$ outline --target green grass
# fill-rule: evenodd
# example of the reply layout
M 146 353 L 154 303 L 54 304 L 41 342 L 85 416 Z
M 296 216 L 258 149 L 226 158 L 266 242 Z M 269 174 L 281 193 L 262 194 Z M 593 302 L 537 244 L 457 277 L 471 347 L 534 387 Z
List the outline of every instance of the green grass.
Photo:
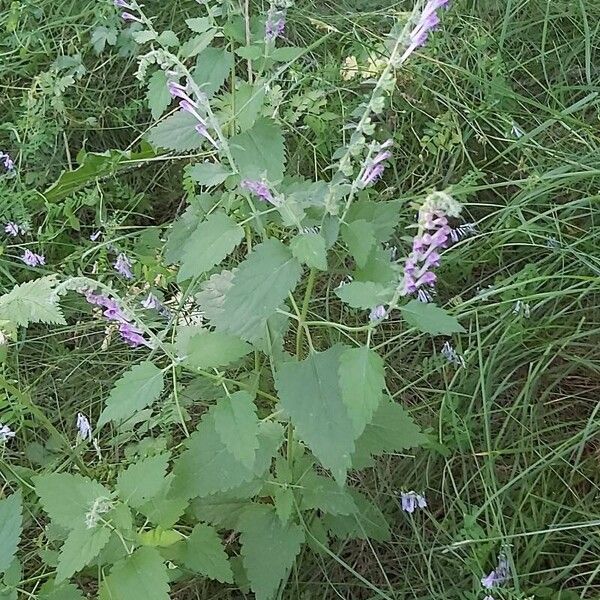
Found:
M 430 188 L 451 186 L 479 230 L 448 254 L 441 274 L 440 301 L 454 308 L 467 329 L 457 348 L 467 365 L 457 370 L 440 356 L 443 339 L 415 335 L 397 318 L 386 322 L 373 341 L 387 361 L 389 391 L 438 442 L 409 456 L 390 456 L 352 482 L 378 503 L 393 525 L 392 542 L 355 541 L 333 544 L 329 553 L 302 552 L 282 598 L 392 598 L 400 600 L 484 600 L 479 579 L 494 567 L 497 553 L 505 546 L 514 574 L 509 588 L 493 593 L 495 600 L 526 599 L 570 600 L 600 597 L 599 435 L 600 341 L 599 105 L 600 5 L 593 0 L 456 0 L 428 48 L 397 75 L 397 90 L 381 121 L 396 141 L 395 163 L 381 188 L 381 199 L 400 204 L 403 226 L 412 223 L 414 201 Z M 42 236 L 47 253 L 59 259 L 63 272 L 90 271 L 95 260 L 106 264 L 102 252 L 82 260 L 76 237 L 85 237 L 99 214 L 126 235 L 136 227 L 169 223 L 181 206 L 181 160 L 148 165 L 102 185 L 90 207 L 82 193 L 74 202 L 83 232 L 73 232 L 61 207 L 44 206 L 38 196 L 75 157 L 79 150 L 127 149 L 152 124 L 136 79 L 134 58 L 92 53 L 88 37 L 99 19 L 113 9 L 81 0 L 58 3 L 42 0 L 1 15 L 0 148 L 10 148 L 26 168 L 26 180 L 17 198 L 0 189 L 0 215 L 17 212 L 47 225 Z M 84 305 L 69 299 L 77 326 L 29 329 L 0 371 L 0 377 L 31 397 L 55 430 L 49 441 L 49 425 L 30 412 L 8 386 L 0 395 L 0 417 L 20 431 L 20 443 L 0 450 L 0 475 L 25 480 L 30 469 L 63 467 L 73 458 L 58 449 L 58 441 L 71 439 L 76 411 L 97 415 L 115 379 L 135 358 L 127 350 L 102 351 L 102 326 L 84 319 Z M 367 88 L 360 80 L 342 81 L 338 71 L 347 55 L 376 56 L 396 10 L 410 10 L 409 2 L 299 1 L 290 14 L 289 37 L 306 47 L 326 36 L 311 18 L 333 29 L 311 55 L 311 71 L 289 69 L 280 111 L 290 142 L 289 162 L 308 178 L 322 176 L 342 135 L 341 126 Z M 54 107 L 44 79 L 58 55 L 80 53 L 86 69 Z M 357 316 L 343 313 L 328 285 L 317 285 L 318 293 L 309 306 L 309 319 L 332 311 L 350 326 Z M 239 598 L 241 593 L 196 582 L 175 591 L 173 598 Z M 410 517 L 400 510 L 396 493 L 406 489 L 425 490 L 429 509 Z M 41 525 L 29 514 L 30 542 L 23 588 L 35 591 L 37 538 Z M 161 8 L 158 21 L 176 30 L 197 4 L 176 1 Z M 86 467 L 98 476 L 108 476 L 123 456 L 118 446 L 107 445 L 102 460 Z M 9 246 L 0 257 L 0 292 L 19 278 Z M 324 90 L 327 94 L 312 116 L 291 117 L 302 97 Z M 396 243 L 400 256 L 408 252 L 408 233 L 400 227 Z M 529 316 L 514 313 L 517 299 L 529 306 Z

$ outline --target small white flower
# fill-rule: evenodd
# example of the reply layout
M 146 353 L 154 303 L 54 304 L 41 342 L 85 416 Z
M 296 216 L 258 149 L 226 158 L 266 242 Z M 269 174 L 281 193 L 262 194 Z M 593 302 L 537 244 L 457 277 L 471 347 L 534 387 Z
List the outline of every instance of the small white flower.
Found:
M 86 416 L 81 413 L 77 413 L 77 419 L 76 424 L 78 431 L 78 436 L 81 440 L 85 440 L 92 441 L 92 429 L 89 421 Z
M 16 434 L 10 429 L 8 425 L 4 425 L 0 422 L 0 442 L 5 442 L 9 439 L 15 437 Z
M 465 367 L 465 361 L 463 357 L 459 354 L 456 351 L 447 340 L 442 347 L 441 354 L 452 364 L 458 367 Z

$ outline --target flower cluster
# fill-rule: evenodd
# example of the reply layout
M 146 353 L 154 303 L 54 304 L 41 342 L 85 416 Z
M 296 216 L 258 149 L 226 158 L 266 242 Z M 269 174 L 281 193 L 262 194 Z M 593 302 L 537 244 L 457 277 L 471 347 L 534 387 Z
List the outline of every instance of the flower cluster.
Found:
M 5 170 L 9 172 L 14 171 L 15 166 L 14 162 L 8 153 L 7 153 L 0 151 L 0 162 L 3 166 Z
M 25 234 L 25 230 L 22 226 L 15 222 L 10 221 L 5 224 L 4 229 L 5 233 L 12 237 L 16 237 L 19 235 Z
M 436 11 L 443 7 L 447 7 L 450 0 L 429 0 L 425 6 L 416 25 L 409 35 L 409 43 L 404 53 L 400 59 L 401 64 L 418 48 L 424 45 L 431 31 L 436 29 L 440 21 Z
M 506 556 L 503 551 L 498 555 L 497 567 L 481 579 L 482 586 L 486 589 L 491 589 L 495 587 L 498 587 L 504 584 L 508 581 L 510 574 L 510 567 Z
M 379 151 L 373 159 L 367 161 L 359 177 L 359 181 L 360 187 L 364 188 L 376 182 L 383 174 L 385 167 L 383 163 L 390 158 L 391 158 L 392 154 L 389 150 L 393 143 L 392 139 L 389 139 L 379 147 Z
M 427 503 L 424 496 L 413 491 L 407 492 L 401 492 L 401 506 L 402 510 L 410 514 L 415 512 L 416 508 L 423 509 L 427 507 Z
M 95 294 L 89 290 L 84 294 L 88 303 L 104 308 L 103 314 L 108 320 L 117 322 L 120 335 L 124 342 L 133 347 L 137 347 L 142 345 L 149 346 L 149 342 L 144 339 L 142 331 L 133 325 L 127 315 L 125 315 L 118 305 L 116 301 L 105 295 L 99 294 Z
M 122 276 L 127 279 L 133 279 L 132 265 L 128 257 L 124 254 L 120 252 L 116 258 L 114 265 L 115 270 Z
M 16 434 L 7 425 L 3 425 L 0 421 L 0 442 L 5 442 L 9 439 L 15 437 Z
M 271 6 L 268 12 L 265 27 L 265 39 L 268 43 L 274 41 L 284 33 L 286 16 L 285 11 L 279 10 L 274 6 Z
M 180 84 L 174 81 L 170 81 L 167 85 L 170 95 L 174 98 L 180 98 L 179 105 L 182 110 L 192 115 L 197 121 L 195 129 L 198 133 L 206 139 L 216 148 L 218 148 L 218 142 L 212 137 L 208 131 L 208 125 L 206 119 L 199 114 L 200 107 L 198 103 L 192 99 L 187 90 L 187 87 Z
M 461 210 L 461 205 L 448 195 L 442 192 L 435 192 L 428 197 L 420 209 L 418 221 L 419 229 L 417 236 L 413 240 L 412 251 L 405 262 L 403 286 L 401 292 L 403 296 L 416 294 L 420 301 L 428 303 L 431 299 L 431 295 L 427 288 L 434 288 L 438 276 L 432 270 L 440 265 L 440 251 L 448 246 L 452 231 L 448 219 L 459 217 Z
M 245 189 L 259 198 L 264 201 L 275 205 L 275 199 L 266 182 L 262 181 L 252 180 L 246 179 L 241 182 L 241 187 Z
M 45 258 L 42 254 L 37 254 L 28 249 L 26 249 L 21 257 L 21 259 L 25 264 L 29 266 L 34 267 L 42 265 L 45 265 Z
M 134 15 L 131 11 L 137 11 L 139 10 L 136 3 L 134 2 L 129 3 L 124 0 L 114 0 L 115 7 L 125 9 L 125 11 L 121 13 L 121 16 L 124 21 L 136 22 L 143 23 L 142 19 L 138 16 Z

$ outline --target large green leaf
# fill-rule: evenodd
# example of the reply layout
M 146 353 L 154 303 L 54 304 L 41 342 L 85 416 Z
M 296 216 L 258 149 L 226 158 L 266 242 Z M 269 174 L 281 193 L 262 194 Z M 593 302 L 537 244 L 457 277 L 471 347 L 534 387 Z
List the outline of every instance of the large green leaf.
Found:
M 137 510 L 147 517 L 150 522 L 165 529 L 172 527 L 179 519 L 183 514 L 188 504 L 188 499 L 178 494 L 172 490 L 172 486 L 175 476 L 171 473 L 165 477 L 161 486 L 157 493 Z
M 286 524 L 282 523 L 274 508 L 263 505 L 256 505 L 253 509 L 248 511 L 241 517 L 239 526 L 241 533 L 240 538 L 243 563 L 248 575 L 251 587 L 256 596 L 256 600 L 269 600 L 274 597 L 281 583 L 287 576 L 299 551 L 304 540 L 304 532 L 298 525 L 290 523 Z
M 182 110 L 179 110 L 151 128 L 147 135 L 149 142 L 156 148 L 163 148 L 180 152 L 195 150 L 200 149 L 203 145 L 205 138 L 198 133 L 195 129 L 197 122 L 196 118 L 192 115 Z
M 167 86 L 167 78 L 165 72 L 160 69 L 153 73 L 148 82 L 147 100 L 153 119 L 158 119 L 164 112 L 170 104 L 172 99 Z
M 336 295 L 345 303 L 354 308 L 368 309 L 378 305 L 386 303 L 391 297 L 393 293 L 389 286 L 383 284 L 370 281 L 353 281 L 343 285 L 335 290 Z
M 111 492 L 98 482 L 83 476 L 64 473 L 52 473 L 34 477 L 33 482 L 43 508 L 50 517 L 54 524 L 70 530 L 85 525 L 85 517 L 94 503 L 99 498 L 109 499 Z
M 261 475 L 269 468 L 272 459 L 282 441 L 283 429 L 279 424 L 271 422 L 261 422 L 259 429 L 258 439 L 259 445 L 253 467 L 249 468 L 237 459 L 227 448 L 216 431 L 213 410 L 211 410 L 203 418 L 197 429 L 186 442 L 187 449 L 175 463 L 174 470 L 176 477 L 173 485 L 175 494 L 191 498 L 198 496 L 204 496 L 232 489 Z
M 353 468 L 363 468 L 374 464 L 371 456 L 386 453 L 396 452 L 423 445 L 426 440 L 419 427 L 401 405 L 384 399 L 379 405 L 373 416 L 371 423 L 367 425 L 363 433 L 356 442 L 356 451 L 352 458 Z
M 47 581 L 39 590 L 38 597 L 37 595 L 38 600 L 86 600 L 86 598 L 76 586 L 70 583 L 65 582 L 57 585 L 55 581 Z
M 188 173 L 191 178 L 202 186 L 207 187 L 217 186 L 222 183 L 232 174 L 231 170 L 225 167 L 219 162 L 207 162 L 196 164 L 189 169 Z
M 164 384 L 162 371 L 150 361 L 145 361 L 136 365 L 129 370 L 117 381 L 106 402 L 106 406 L 101 414 L 97 424 L 98 429 L 110 421 L 117 422 L 127 420 L 137 412 L 147 407 L 157 400 L 163 390 Z
M 318 475 L 311 469 L 306 472 L 296 484 L 301 493 L 301 501 L 300 506 L 301 510 L 318 509 L 326 513 L 332 514 L 347 515 L 354 513 L 357 509 L 356 505 L 347 488 L 339 486 L 334 480 Z
M 326 468 L 330 469 L 338 483 L 344 483 L 347 471 L 350 467 L 354 444 L 355 434 L 353 425 L 341 396 L 338 380 L 339 360 L 345 346 L 337 345 L 322 353 L 313 353 L 305 361 L 283 363 L 276 374 L 275 381 L 283 411 L 289 416 L 298 436 L 310 449 Z
M 250 470 L 253 466 L 259 444 L 258 437 L 260 424 L 256 412 L 256 407 L 251 394 L 245 391 L 239 391 L 219 401 L 213 411 L 216 430 L 221 440 L 232 454 Z
M 144 505 L 151 499 L 158 495 L 163 487 L 170 455 L 166 453 L 146 458 L 130 466 L 119 474 L 116 487 L 122 500 L 129 506 L 135 508 L 139 508 Z
M 233 583 L 233 573 L 226 553 L 222 543 L 216 531 L 213 527 L 200 523 L 194 527 L 190 536 L 186 542 L 183 557 L 183 561 L 186 567 L 209 578 L 214 579 L 222 583 Z
M 198 327 L 191 327 L 179 335 L 177 341 L 177 352 L 183 359 L 184 364 L 194 369 L 204 370 L 216 367 L 224 367 L 240 359 L 252 351 L 251 345 L 237 337 L 233 335 L 219 331 L 210 332 L 206 328 Z
M 466 331 L 455 317 L 449 314 L 444 310 L 431 303 L 424 303 L 417 300 L 412 300 L 400 308 L 403 316 L 409 325 L 416 328 L 425 333 L 436 335 L 449 335 L 453 333 L 461 333 Z
M 346 244 L 350 253 L 354 258 L 358 267 L 364 267 L 371 251 L 376 242 L 375 237 L 375 231 L 373 225 L 367 221 L 360 219 L 346 225 L 341 228 L 341 232 L 342 238 Z
M 249 341 L 253 341 L 264 336 L 267 319 L 274 314 L 297 284 L 303 269 L 286 246 L 276 240 L 270 239 L 259 244 L 239 266 L 233 277 L 231 286 L 226 290 L 221 312 L 211 322 L 218 330 L 227 331 Z
M 339 376 L 340 387 L 342 394 L 342 399 L 347 408 L 350 417 L 353 423 L 356 438 L 362 433 L 365 427 L 371 420 L 374 412 L 379 404 L 385 384 L 384 367 L 384 362 L 378 354 L 365 346 L 357 348 L 347 348 L 340 357 Z
M 218 264 L 231 253 L 243 238 L 245 230 L 223 212 L 213 212 L 206 220 L 199 223 L 195 230 L 191 232 L 184 246 L 181 260 L 182 264 L 177 278 L 180 282 L 192 277 L 198 276 L 211 269 Z
M 204 314 L 206 319 L 215 323 L 225 316 L 223 307 L 225 300 L 225 295 L 233 284 L 233 279 L 237 269 L 232 270 L 225 270 L 213 275 L 207 280 L 202 283 L 200 287 L 201 291 L 196 294 L 196 300 Z
M 14 559 L 17 549 L 21 534 L 22 526 L 22 498 L 19 491 L 9 497 L 0 501 L 0 576 L 6 571 Z
M 353 202 L 347 215 L 347 222 L 363 220 L 371 224 L 376 238 L 380 242 L 385 242 L 391 237 L 398 222 L 401 202 L 375 202 L 370 200 L 362 199 Z
M 40 278 L 17 285 L 7 294 L 0 296 L 0 320 L 6 320 L 26 327 L 31 323 L 65 324 L 66 322 L 58 304 L 59 297 L 55 290 L 57 283 L 55 275 Z
M 327 270 L 327 256 L 325 240 L 322 235 L 315 233 L 304 233 L 296 236 L 290 243 L 290 247 L 294 256 L 301 262 L 309 267 L 324 271 Z
M 113 566 L 110 573 L 101 584 L 99 600 L 169 600 L 169 590 L 167 569 L 160 554 L 155 548 L 147 547 L 141 547 L 128 557 Z
M 111 536 L 111 530 L 106 527 L 99 527 L 88 529 L 84 524 L 71 530 L 65 542 L 62 547 L 58 560 L 56 575 L 56 582 L 58 583 L 69 578 L 74 574 L 84 568 L 91 560 L 95 558 L 108 542 Z
M 222 86 L 225 80 L 229 75 L 234 63 L 233 54 L 223 48 L 209 47 L 202 51 L 198 58 L 197 66 L 192 70 L 192 77 L 203 93 L 210 97 Z
M 247 131 L 230 138 L 230 147 L 236 165 L 242 177 L 250 179 L 259 180 L 265 177 L 270 183 L 277 183 L 283 179 L 285 160 L 284 140 L 279 126 L 273 120 L 262 118 L 257 120 L 253 127 Z

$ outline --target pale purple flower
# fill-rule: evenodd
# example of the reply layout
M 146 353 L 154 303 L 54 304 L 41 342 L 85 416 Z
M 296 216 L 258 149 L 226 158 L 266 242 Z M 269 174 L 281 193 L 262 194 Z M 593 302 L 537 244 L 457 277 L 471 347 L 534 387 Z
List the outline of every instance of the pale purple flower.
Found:
M 419 47 L 426 43 L 429 33 L 436 28 L 439 23 L 439 18 L 436 12 L 440 7 L 447 7 L 449 0 L 429 0 L 424 8 L 416 25 L 410 33 L 408 46 L 400 59 L 401 64 Z
M 211 144 L 217 148 L 218 148 L 218 143 L 212 137 L 208 132 L 207 128 L 203 123 L 199 123 L 195 126 L 195 130 L 201 135 L 208 140 Z
M 114 0 L 114 6 L 118 8 L 124 8 L 129 10 L 133 10 L 135 9 L 124 0 Z
M 122 276 L 128 279 L 133 279 L 133 273 L 131 269 L 132 265 L 129 259 L 124 253 L 120 253 L 117 257 L 114 266 L 115 270 Z
M 89 421 L 86 416 L 81 413 L 77 414 L 76 426 L 78 430 L 78 435 L 82 441 L 83 440 L 87 439 L 92 442 L 92 429 Z
M 89 239 L 94 242 L 98 240 L 101 236 L 103 231 L 99 230 L 91 234 Z
M 6 171 L 13 171 L 15 167 L 14 162 L 8 153 L 2 152 L 0 150 L 0 161 L 3 165 Z
M 140 303 L 142 306 L 147 309 L 157 309 L 161 306 L 159 301 L 157 297 L 153 294 L 149 293 L 146 299 Z
M 167 85 L 170 95 L 174 98 L 179 98 L 185 101 L 190 105 L 197 109 L 199 105 L 194 101 L 192 99 L 187 92 L 187 88 L 178 83 L 174 81 L 170 81 Z
M 458 367 L 465 367 L 465 361 L 463 357 L 459 354 L 456 351 L 452 346 L 449 341 L 446 341 L 442 347 L 441 354 L 445 357 L 447 361 L 454 365 Z
M 369 316 L 369 320 L 372 322 L 376 322 L 386 318 L 386 310 L 384 305 L 378 305 L 371 310 Z
M 241 182 L 241 187 L 247 190 L 253 194 L 257 196 L 262 200 L 273 204 L 275 203 L 275 199 L 268 186 L 264 181 L 260 181 L 246 179 Z
M 363 188 L 377 181 L 382 175 L 385 168 L 382 163 L 392 157 L 392 153 L 388 150 L 394 142 L 390 139 L 380 146 L 380 149 L 376 156 L 367 163 L 359 179 L 359 183 Z
M 103 314 L 107 319 L 119 322 L 128 322 L 129 318 L 124 314 L 118 305 L 118 303 L 114 300 L 105 295 L 99 294 L 95 294 L 89 290 L 85 292 L 85 296 L 88 303 L 99 306 L 104 308 Z
M 15 222 L 10 221 L 5 224 L 4 230 L 9 236 L 15 237 L 20 234 L 24 234 L 25 230 Z
M 148 342 L 144 339 L 142 331 L 130 323 L 121 323 L 119 326 L 119 332 L 123 340 L 129 345 L 133 347 L 137 347 L 141 345 L 149 346 Z
M 123 12 L 122 11 L 121 16 L 124 21 L 132 22 L 136 22 L 143 23 L 143 21 L 138 17 L 128 12 Z
M 9 439 L 15 437 L 16 434 L 10 429 L 8 425 L 3 425 L 0 421 L 0 442 L 5 442 Z
M 37 254 L 33 252 L 28 249 L 26 249 L 21 257 L 22 261 L 29 266 L 34 267 L 46 264 L 45 263 L 45 258 L 43 255 Z
M 186 112 L 192 115 L 197 119 L 200 124 L 206 125 L 205 119 L 198 113 L 197 109 L 198 107 L 196 103 L 190 100 L 184 99 L 179 102 L 180 108 Z
M 498 557 L 497 565 L 495 569 L 481 579 L 481 583 L 484 588 L 490 589 L 501 586 L 508 581 L 510 574 L 510 569 L 508 561 L 504 552 L 501 552 Z
M 285 12 L 276 10 L 273 6 L 268 13 L 267 20 L 265 26 L 265 38 L 269 43 L 275 40 L 283 34 L 285 27 Z
M 415 512 L 416 508 L 423 509 L 427 507 L 427 503 L 424 496 L 413 491 L 407 492 L 401 492 L 401 509 L 410 514 Z

